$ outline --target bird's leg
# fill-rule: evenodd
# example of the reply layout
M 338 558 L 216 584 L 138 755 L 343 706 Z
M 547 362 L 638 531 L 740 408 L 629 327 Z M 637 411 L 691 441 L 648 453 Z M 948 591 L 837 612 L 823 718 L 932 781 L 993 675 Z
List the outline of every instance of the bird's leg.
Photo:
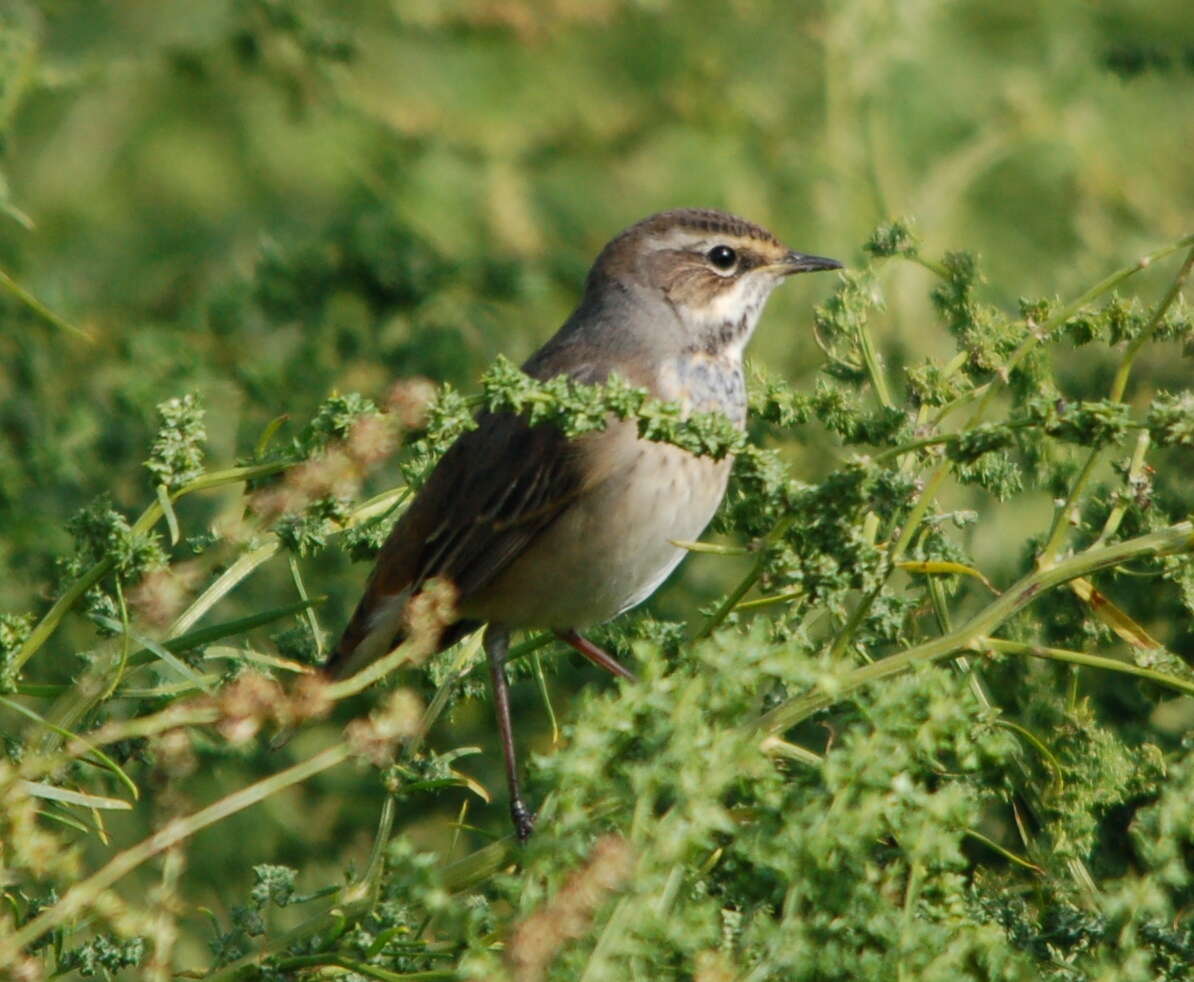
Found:
M 509 635 L 507 628 L 492 624 L 485 630 L 484 647 L 489 661 L 494 705 L 504 757 L 509 794 L 510 811 L 517 837 L 523 844 L 529 839 L 534 823 L 534 817 L 523 800 L 518 777 L 516 753 L 510 713 L 509 690 L 504 668 L 507 659 Z
M 595 664 L 613 674 L 633 682 L 637 680 L 635 675 L 612 656 L 574 630 L 556 630 L 557 636 Z

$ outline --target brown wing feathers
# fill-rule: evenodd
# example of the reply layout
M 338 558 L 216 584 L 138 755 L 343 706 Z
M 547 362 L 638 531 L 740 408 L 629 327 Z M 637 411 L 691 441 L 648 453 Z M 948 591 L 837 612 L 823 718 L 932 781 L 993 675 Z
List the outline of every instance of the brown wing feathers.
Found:
M 507 413 L 480 417 L 478 428 L 461 437 L 447 452 L 388 537 L 362 599 L 325 669 L 334 675 L 342 673 L 355 649 L 373 632 L 380 613 L 406 592 L 408 597 L 432 577 L 445 577 L 466 597 L 488 585 L 574 498 L 582 486 L 575 448 L 554 425 L 528 426 L 525 420 Z M 462 632 L 449 630 L 442 641 L 445 646 L 458 638 Z M 389 644 L 400 642 L 402 631 L 397 629 Z
M 395 527 L 382 550 L 363 597 L 325 669 L 334 675 L 344 673 L 355 650 L 374 632 L 381 614 L 406 592 L 408 596 L 434 575 L 450 579 L 464 598 L 484 588 L 587 488 L 603 479 L 603 465 L 592 459 L 582 467 L 583 440 L 570 441 L 553 425 L 529 426 L 523 418 L 507 413 L 480 415 L 477 428 L 462 436 L 449 449 Z M 611 363 L 607 352 L 602 358 L 583 342 L 561 331 L 523 365 L 525 373 L 544 380 L 562 373 L 589 384 L 605 381 Z M 618 365 L 618 370 L 635 384 L 651 385 L 632 365 Z M 472 625 L 446 631 L 441 641 L 444 647 L 458 639 Z M 388 640 L 393 644 L 402 639 L 400 630 Z

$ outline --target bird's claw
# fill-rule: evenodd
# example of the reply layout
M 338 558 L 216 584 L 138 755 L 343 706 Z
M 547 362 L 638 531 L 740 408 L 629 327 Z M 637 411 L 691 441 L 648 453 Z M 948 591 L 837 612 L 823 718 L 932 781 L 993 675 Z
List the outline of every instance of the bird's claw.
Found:
M 533 830 L 535 822 L 535 817 L 520 799 L 513 799 L 510 805 L 510 810 L 517 837 L 521 844 L 526 844 Z

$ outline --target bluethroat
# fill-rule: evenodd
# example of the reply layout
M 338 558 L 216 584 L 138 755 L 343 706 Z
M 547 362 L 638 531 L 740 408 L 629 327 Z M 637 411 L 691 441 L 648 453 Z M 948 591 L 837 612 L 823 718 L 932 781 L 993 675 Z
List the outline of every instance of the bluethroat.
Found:
M 486 623 L 485 641 L 516 833 L 525 841 L 534 821 L 520 793 L 504 663 L 511 629 L 547 628 L 615 676 L 634 679 L 626 668 L 578 632 L 640 604 L 656 590 L 685 555 L 674 541 L 698 539 L 723 498 L 732 461 L 696 456 L 676 446 L 639 439 L 635 422 L 612 420 L 604 430 L 569 440 L 552 424 L 533 425 L 511 413 L 486 413 L 445 454 L 392 531 L 377 560 L 364 594 L 327 666 L 338 677 L 381 657 L 406 637 L 408 602 L 434 577 L 455 587 L 454 619 L 438 637 L 441 650 Z M 761 226 L 715 210 L 685 209 L 658 213 L 626 229 L 604 247 L 588 275 L 581 303 L 556 334 L 525 363 L 522 370 L 538 380 L 564 375 L 583 383 L 602 383 L 613 373 L 688 411 L 720 411 L 742 428 L 747 410 L 742 355 L 770 292 L 790 274 L 841 268 L 839 261 L 792 251 Z

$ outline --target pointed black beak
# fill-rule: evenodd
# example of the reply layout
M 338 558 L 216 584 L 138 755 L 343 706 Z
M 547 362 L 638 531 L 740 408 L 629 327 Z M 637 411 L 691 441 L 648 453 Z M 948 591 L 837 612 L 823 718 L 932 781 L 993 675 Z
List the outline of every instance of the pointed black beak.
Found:
M 806 272 L 839 269 L 843 268 L 843 263 L 830 258 L 790 251 L 779 264 L 782 268 L 785 275 Z

